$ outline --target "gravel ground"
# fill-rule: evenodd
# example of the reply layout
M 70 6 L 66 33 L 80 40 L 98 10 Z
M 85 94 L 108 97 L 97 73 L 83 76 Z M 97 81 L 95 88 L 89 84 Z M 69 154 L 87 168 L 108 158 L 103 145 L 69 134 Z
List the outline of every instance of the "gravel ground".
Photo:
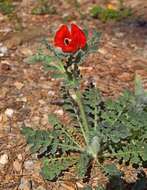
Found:
M 74 1 L 51 1 L 56 10 L 56 14 L 52 14 L 37 16 L 31 14 L 31 10 L 35 5 L 35 1 L 27 0 L 22 1 L 15 1 L 17 6 L 15 16 L 9 17 L 0 13 L 0 190 L 75 190 L 83 187 L 83 182 L 69 179 L 67 174 L 64 181 L 50 182 L 44 181 L 40 174 L 41 163 L 36 156 L 31 154 L 23 136 L 20 134 L 20 130 L 23 125 L 34 128 L 49 129 L 51 128 L 48 122 L 48 113 L 53 112 L 60 116 L 64 120 L 68 119 L 61 108 L 49 104 L 49 102 L 59 97 L 59 91 L 60 81 L 52 79 L 49 72 L 44 72 L 41 63 L 34 65 L 28 65 L 25 60 L 36 52 L 37 48 L 42 47 L 41 38 L 46 37 L 52 42 L 55 31 L 65 20 L 73 21 L 82 27 L 88 26 L 90 30 L 94 28 L 102 32 L 102 37 L 100 43 L 100 47 L 96 54 L 90 55 L 81 67 L 81 71 L 83 75 L 83 86 L 90 80 L 94 81 L 105 97 L 118 97 L 124 89 L 129 89 L 133 90 L 135 73 L 141 75 L 145 89 L 147 86 L 147 24 L 144 20 L 147 16 L 147 4 L 146 0 L 138 1 L 134 0 L 124 1 L 127 5 L 132 6 L 136 14 L 136 17 L 120 22 L 115 22 L 103 23 L 97 19 L 90 18 L 89 10 L 93 3 L 101 1 L 78 0 L 80 7 L 78 10 L 75 6 Z M 136 173 L 132 168 L 126 167 L 126 180 L 136 180 Z M 89 182 L 93 184 L 98 182 L 105 183 L 107 179 L 99 173 Z M 142 17 L 138 19 L 138 15 L 144 13 Z M 80 15 L 84 13 L 84 18 Z M 137 7 L 141 4 L 140 8 Z

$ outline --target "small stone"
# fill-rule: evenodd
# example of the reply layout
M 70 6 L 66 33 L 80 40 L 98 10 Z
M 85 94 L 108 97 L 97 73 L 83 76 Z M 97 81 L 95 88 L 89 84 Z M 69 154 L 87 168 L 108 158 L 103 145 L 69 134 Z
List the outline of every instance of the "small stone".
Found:
M 32 160 L 28 160 L 24 162 L 24 168 L 27 170 L 32 170 L 34 167 L 34 162 Z
M 27 57 L 32 55 L 33 54 L 31 50 L 25 47 L 24 47 L 20 49 L 21 54 L 23 54 L 24 56 L 28 56 Z
M 124 33 L 122 32 L 116 32 L 115 35 L 116 37 L 120 38 L 124 37 Z
M 107 54 L 107 50 L 103 48 L 99 48 L 98 52 L 103 55 L 106 55 Z
M 60 110 L 55 110 L 54 113 L 58 115 L 63 116 L 64 113 L 62 109 L 58 109 Z
M 70 94 L 73 99 L 76 100 L 77 98 L 75 94 L 73 93 Z
M 10 118 L 13 116 L 14 110 L 10 108 L 7 108 L 5 111 L 5 115 Z
M 49 96 L 54 96 L 55 95 L 55 91 L 49 90 L 48 93 Z
M 47 103 L 43 100 L 41 99 L 37 101 L 39 102 L 39 104 L 43 105 Z
M 22 171 L 21 170 L 21 163 L 17 160 L 16 159 L 13 163 L 14 170 L 18 172 Z
M 22 161 L 23 157 L 22 158 L 22 154 L 18 154 L 17 158 L 21 161 Z
M 32 119 L 32 121 L 34 125 L 38 125 L 40 122 L 40 117 L 36 116 L 35 115 Z
M 7 164 L 8 162 L 8 155 L 6 154 L 4 154 L 0 156 L 0 165 L 4 165 L 3 166 Z
M 25 97 L 21 97 L 21 101 L 26 102 L 27 102 L 27 98 Z
M 14 84 L 14 85 L 18 90 L 23 89 L 21 88 L 25 85 L 23 83 L 16 81 Z
M 6 47 L 1 44 L 0 45 L 0 57 L 2 57 L 6 55 L 8 51 L 7 47 Z

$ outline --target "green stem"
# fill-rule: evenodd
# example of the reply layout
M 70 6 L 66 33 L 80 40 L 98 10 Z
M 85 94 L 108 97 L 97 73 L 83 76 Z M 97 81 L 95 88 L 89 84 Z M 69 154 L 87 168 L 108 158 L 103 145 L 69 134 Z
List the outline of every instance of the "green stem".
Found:
M 81 129 L 83 133 L 83 135 L 87 145 L 89 144 L 89 129 L 87 120 L 84 108 L 82 102 L 81 98 L 81 94 L 79 90 L 75 90 L 76 100 L 79 107 L 79 109 L 81 114 L 82 122 L 83 126 L 82 124 Z
M 95 93 L 94 98 L 94 126 L 95 130 L 97 130 L 98 120 L 98 116 L 97 112 L 98 114 L 97 102 L 96 93 L 97 93 L 95 89 L 95 91 L 94 95 Z
M 86 140 L 86 136 L 83 126 L 81 122 L 78 114 L 76 114 L 77 119 L 82 133 L 86 143 L 87 144 Z
M 72 66 L 75 67 L 69 72 L 66 67 L 65 72 L 68 80 L 71 81 L 72 79 L 73 87 L 74 85 L 73 89 L 76 96 L 76 100 L 75 100 L 78 105 L 80 112 L 82 120 L 82 122 L 80 122 L 80 119 L 78 115 L 77 117 L 78 121 L 80 125 L 81 130 L 83 134 L 87 147 L 89 143 L 89 130 L 87 118 L 85 112 L 82 101 L 81 96 L 82 96 L 80 91 L 77 87 L 77 80 L 79 80 L 78 77 L 78 72 L 77 74 L 78 68 L 78 67 L 75 62 L 74 64 L 76 64 Z M 72 57 L 70 57 L 67 63 L 70 63 L 72 59 L 70 58 Z

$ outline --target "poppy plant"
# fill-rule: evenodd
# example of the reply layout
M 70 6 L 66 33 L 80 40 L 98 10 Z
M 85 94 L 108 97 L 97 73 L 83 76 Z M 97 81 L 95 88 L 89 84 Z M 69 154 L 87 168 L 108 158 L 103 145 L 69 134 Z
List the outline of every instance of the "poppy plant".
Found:
M 55 35 L 54 41 L 54 45 L 57 47 L 61 48 L 63 52 L 68 53 L 74 53 L 78 51 L 79 49 L 83 49 L 86 45 L 86 41 L 87 41 L 86 37 L 83 31 L 75 24 L 71 24 L 70 28 L 69 29 L 67 25 L 62 25 L 58 30 Z

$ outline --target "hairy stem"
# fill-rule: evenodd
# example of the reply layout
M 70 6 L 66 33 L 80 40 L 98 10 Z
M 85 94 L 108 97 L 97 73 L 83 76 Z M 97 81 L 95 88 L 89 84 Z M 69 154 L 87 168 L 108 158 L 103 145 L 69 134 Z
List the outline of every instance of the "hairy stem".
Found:
M 79 90 L 75 90 L 76 99 L 77 105 L 78 103 L 79 109 L 81 114 L 82 122 L 83 125 L 81 127 L 83 126 L 82 131 L 83 131 L 83 135 L 87 145 L 89 144 L 89 129 L 87 119 L 83 105 L 81 98 L 81 94 Z
M 79 66 L 75 64 L 77 63 L 73 63 L 74 64 L 70 71 L 68 71 L 68 68 L 65 68 L 65 72 L 67 77 L 70 82 L 71 80 L 74 85 L 73 90 L 75 94 L 76 98 L 75 100 L 79 108 L 81 116 L 82 122 L 80 122 L 80 125 L 81 131 L 85 140 L 87 146 L 88 144 L 89 146 L 89 130 L 88 123 L 84 108 L 82 101 L 82 96 L 80 91 L 78 87 L 77 89 L 77 81 L 79 80 L 80 72 L 78 67 Z M 67 64 L 70 68 L 70 64 L 72 66 L 72 58 L 70 55 L 68 62 L 67 60 Z M 80 117 L 78 116 L 77 115 L 78 122 L 80 121 Z

